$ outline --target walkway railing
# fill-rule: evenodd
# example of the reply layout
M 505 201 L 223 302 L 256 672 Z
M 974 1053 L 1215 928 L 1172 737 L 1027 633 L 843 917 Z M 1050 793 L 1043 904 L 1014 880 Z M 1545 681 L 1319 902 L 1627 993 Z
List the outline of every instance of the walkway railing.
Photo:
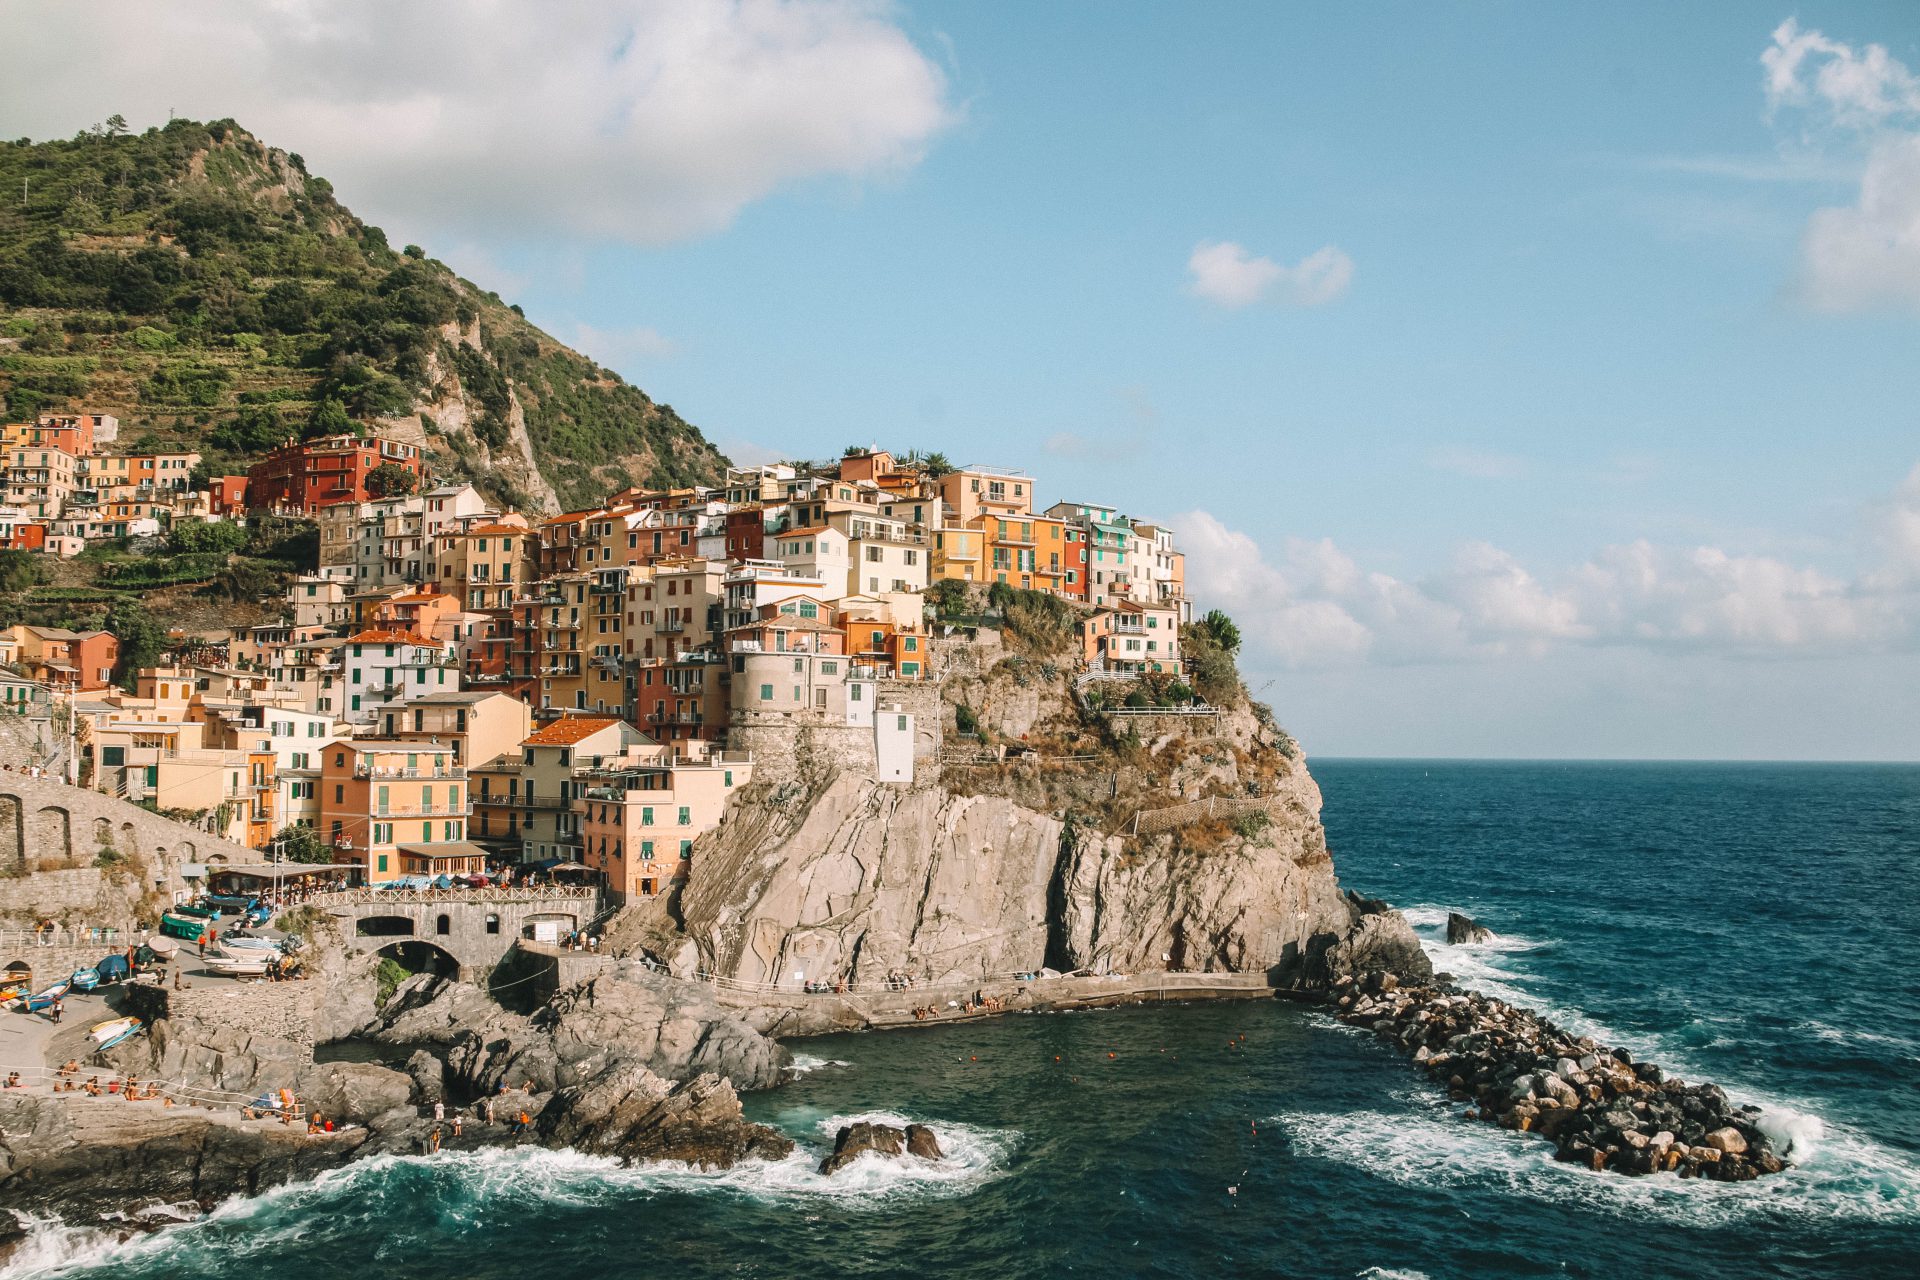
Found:
M 598 891 L 592 888 L 573 888 L 561 886 L 530 886 L 522 888 L 383 889 L 336 890 L 317 893 L 305 898 L 303 904 L 319 906 L 351 906 L 405 903 L 505 903 L 535 901 L 598 899 Z

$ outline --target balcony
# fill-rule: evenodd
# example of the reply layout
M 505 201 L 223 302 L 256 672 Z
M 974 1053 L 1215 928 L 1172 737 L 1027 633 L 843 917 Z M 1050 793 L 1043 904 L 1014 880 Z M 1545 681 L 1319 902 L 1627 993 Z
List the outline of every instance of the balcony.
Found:
M 397 766 L 372 766 L 362 765 L 355 768 L 354 773 L 355 778 L 388 779 L 453 780 L 465 779 L 468 771 L 465 767 L 455 766 L 428 768 Z
M 684 633 L 688 628 L 690 620 L 685 618 L 671 618 L 656 624 L 656 630 L 661 633 L 674 634 Z
M 440 806 L 425 805 L 405 807 L 390 807 L 369 815 L 372 821 L 382 821 L 398 818 L 458 818 L 472 816 L 472 804 L 461 806 L 444 805 Z

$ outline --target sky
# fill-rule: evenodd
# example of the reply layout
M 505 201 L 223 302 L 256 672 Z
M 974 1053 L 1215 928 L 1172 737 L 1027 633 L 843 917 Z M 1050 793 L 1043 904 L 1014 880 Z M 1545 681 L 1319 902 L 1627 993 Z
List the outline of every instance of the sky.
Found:
M 1178 530 L 1197 609 L 1223 608 L 1241 624 L 1248 682 L 1315 755 L 1920 760 L 1920 7 L 1913 4 L 1534 5 L 1006 4 L 775 0 L 557 3 L 204 0 L 193 4 L 0 2 L 0 134 L 62 137 L 119 111 L 134 126 L 227 116 L 304 158 L 356 212 L 442 259 L 675 408 L 739 461 L 832 456 L 851 443 L 926 450 L 1036 474 L 1042 500 L 1105 501 Z

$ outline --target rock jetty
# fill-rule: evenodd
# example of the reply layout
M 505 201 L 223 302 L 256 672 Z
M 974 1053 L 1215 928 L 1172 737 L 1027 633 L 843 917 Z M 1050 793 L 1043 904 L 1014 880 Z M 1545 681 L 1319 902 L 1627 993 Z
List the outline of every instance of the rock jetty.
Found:
M 1402 986 L 1392 974 L 1339 979 L 1330 995 L 1338 1019 L 1369 1030 L 1406 1053 L 1457 1100 L 1473 1103 L 1465 1115 L 1552 1141 L 1559 1159 L 1592 1168 L 1636 1175 L 1672 1171 L 1684 1178 L 1742 1181 L 1781 1171 L 1787 1164 L 1756 1124 L 1758 1108 L 1733 1106 L 1718 1085 L 1686 1083 L 1654 1064 L 1635 1061 L 1633 1053 L 1574 1035 L 1529 1010 L 1447 984 Z

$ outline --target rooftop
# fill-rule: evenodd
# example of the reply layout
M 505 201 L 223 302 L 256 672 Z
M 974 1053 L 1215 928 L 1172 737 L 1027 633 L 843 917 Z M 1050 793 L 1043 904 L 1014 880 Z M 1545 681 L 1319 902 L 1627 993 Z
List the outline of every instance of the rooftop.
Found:
M 561 719 L 539 730 L 522 742 L 526 746 L 561 746 L 574 744 L 598 732 L 623 723 L 619 718 L 575 716 Z

